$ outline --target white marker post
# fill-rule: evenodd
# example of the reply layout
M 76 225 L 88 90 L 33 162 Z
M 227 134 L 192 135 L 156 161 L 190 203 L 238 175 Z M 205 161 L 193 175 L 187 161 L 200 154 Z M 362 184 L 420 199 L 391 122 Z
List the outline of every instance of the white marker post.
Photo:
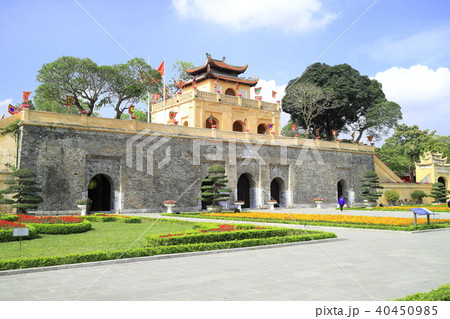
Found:
M 28 227 L 25 227 L 21 228 L 13 228 L 13 237 L 20 237 L 20 258 L 21 256 L 21 247 L 22 237 L 27 236 L 29 236 L 29 229 Z

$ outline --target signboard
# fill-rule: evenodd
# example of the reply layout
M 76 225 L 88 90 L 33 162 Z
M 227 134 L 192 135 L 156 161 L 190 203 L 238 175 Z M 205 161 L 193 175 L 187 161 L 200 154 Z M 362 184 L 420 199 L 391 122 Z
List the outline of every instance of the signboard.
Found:
M 13 231 L 13 235 L 14 237 L 23 236 L 29 236 L 29 228 L 25 227 L 23 228 L 14 228 Z

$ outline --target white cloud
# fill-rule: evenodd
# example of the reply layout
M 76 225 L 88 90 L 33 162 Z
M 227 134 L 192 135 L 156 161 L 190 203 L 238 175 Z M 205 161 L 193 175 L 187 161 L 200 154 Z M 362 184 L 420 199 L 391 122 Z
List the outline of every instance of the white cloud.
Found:
M 277 101 L 281 101 L 285 94 L 285 89 L 287 85 L 277 85 L 275 80 L 267 80 L 260 79 L 255 87 L 256 88 L 261 88 L 261 92 L 260 92 L 259 96 L 262 96 L 262 100 L 267 102 L 276 103 Z M 290 118 L 290 114 L 283 112 L 281 114 L 281 125 L 282 127 L 287 123 Z M 250 94 L 250 98 L 254 99 L 256 94 L 254 88 L 251 88 Z M 275 99 L 272 96 L 273 91 L 277 92 Z
M 413 64 L 418 62 L 429 65 L 444 60 L 448 60 L 450 51 L 450 41 L 448 41 L 450 34 L 450 26 L 444 26 L 439 28 L 423 31 L 403 38 L 398 36 L 386 37 L 381 39 L 374 44 L 366 47 L 362 50 L 370 57 L 375 60 L 392 62 L 395 65 L 409 63 Z
M 382 72 L 376 74 L 375 79 L 382 83 L 384 92 L 388 100 L 396 102 L 400 104 L 402 108 L 404 122 L 409 125 L 417 124 L 422 129 L 436 130 L 439 135 L 450 135 L 450 69 L 442 67 L 435 70 L 423 65 L 415 65 L 407 69 L 405 68 L 394 67 Z
M 225 26 L 229 29 L 236 31 L 247 30 L 266 27 L 279 29 L 289 32 L 305 32 L 321 28 L 325 26 L 337 17 L 337 14 L 323 9 L 321 1 L 317 0 L 278 0 L 276 1 L 268 0 L 172 0 L 172 4 L 176 11 L 181 17 L 207 20 Z

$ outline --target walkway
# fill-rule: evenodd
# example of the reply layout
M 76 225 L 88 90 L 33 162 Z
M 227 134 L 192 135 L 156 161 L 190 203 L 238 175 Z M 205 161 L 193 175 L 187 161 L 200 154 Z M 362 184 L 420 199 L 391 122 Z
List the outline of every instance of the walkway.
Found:
M 194 255 L 182 257 L 109 265 L 0 276 L 0 300 L 245 300 L 345 300 L 384 300 L 397 298 L 420 291 L 426 291 L 450 282 L 450 230 L 415 233 L 332 228 L 333 233 L 348 240 L 268 249 L 259 249 L 204 255 Z

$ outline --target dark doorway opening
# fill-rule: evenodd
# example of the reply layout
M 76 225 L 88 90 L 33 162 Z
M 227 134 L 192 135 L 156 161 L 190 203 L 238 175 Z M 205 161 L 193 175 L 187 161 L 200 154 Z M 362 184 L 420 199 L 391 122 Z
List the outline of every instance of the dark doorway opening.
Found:
M 243 127 L 242 125 L 239 121 L 235 121 L 233 124 L 233 131 L 241 132 L 243 131 Z
M 266 128 L 265 124 L 259 124 L 257 128 L 257 133 L 260 134 L 266 134 Z
M 443 177 L 439 177 L 438 180 L 438 182 L 443 184 L 445 188 L 446 186 L 445 179 Z
M 112 197 L 111 188 L 110 182 L 106 176 L 102 174 L 98 174 L 93 177 L 90 181 L 88 187 L 88 196 L 92 201 L 91 207 L 91 211 L 111 211 L 111 201 Z
M 245 174 L 243 174 L 239 177 L 237 185 L 237 190 L 238 200 L 242 200 L 246 203 L 240 207 L 245 208 L 250 208 L 250 182 L 248 178 Z
M 343 192 L 343 186 L 341 181 L 340 180 L 337 184 L 337 197 L 339 198 L 344 195 Z
M 270 197 L 271 201 L 272 199 L 277 201 L 277 205 L 276 203 L 275 207 L 280 207 L 280 202 L 281 204 L 280 197 L 280 187 L 279 182 L 275 179 L 273 179 L 270 186 Z
M 237 96 L 236 95 L 236 94 L 234 90 L 230 88 L 229 88 L 225 91 L 225 95 Z

